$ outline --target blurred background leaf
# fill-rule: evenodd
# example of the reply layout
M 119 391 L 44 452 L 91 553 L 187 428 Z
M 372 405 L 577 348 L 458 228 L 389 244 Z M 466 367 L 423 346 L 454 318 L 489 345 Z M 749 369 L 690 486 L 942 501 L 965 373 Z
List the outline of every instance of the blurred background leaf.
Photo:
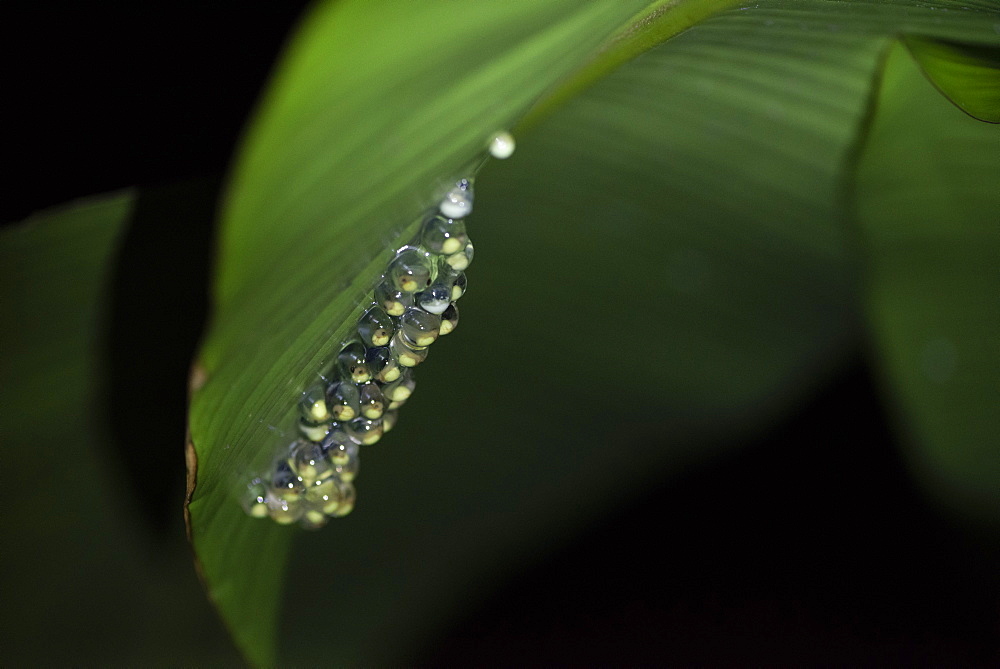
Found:
M 125 192 L 46 211 L 0 233 L 0 265 L 5 273 L 0 288 L 0 343 L 3 384 L 0 388 L 0 456 L 6 481 L 0 531 L 5 538 L 0 583 L 7 605 L 3 607 L 0 643 L 4 664 L 63 666 L 97 661 L 126 665 L 175 663 L 179 638 L 189 660 L 210 664 L 238 661 L 187 563 L 189 552 L 180 543 L 160 544 L 151 540 L 131 494 L 132 475 L 120 454 L 109 449 L 117 406 L 107 406 L 110 375 L 107 357 L 116 257 L 138 208 L 135 193 Z M 127 447 L 140 452 L 149 445 L 148 435 L 139 430 L 132 434 Z M 170 497 L 179 502 L 176 489 Z M 142 366 L 142 356 L 132 360 Z
M 1000 126 L 981 123 L 960 113 L 930 86 L 906 51 L 898 46 L 888 57 L 872 125 L 859 162 L 855 190 L 866 255 L 866 306 L 890 401 L 897 412 L 900 426 L 911 447 L 908 452 L 913 470 L 926 485 L 959 515 L 994 522 L 1000 521 L 1000 455 L 997 437 L 1000 432 L 1000 349 L 997 344 L 1000 321 L 997 298 L 1000 293 Z M 967 63 L 968 77 L 953 63 L 953 82 L 963 81 L 976 94 L 979 65 Z M 994 48 L 991 58 L 1000 57 L 1000 48 Z M 964 88 L 955 93 L 962 100 Z

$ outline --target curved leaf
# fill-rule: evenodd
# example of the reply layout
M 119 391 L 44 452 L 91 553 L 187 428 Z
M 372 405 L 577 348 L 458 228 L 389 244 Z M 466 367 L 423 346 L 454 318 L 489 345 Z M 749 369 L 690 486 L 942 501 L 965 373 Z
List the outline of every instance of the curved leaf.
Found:
M 378 663 L 395 661 L 482 588 L 500 578 L 510 560 L 537 552 L 544 539 L 572 531 L 614 498 L 726 436 L 744 433 L 785 408 L 814 375 L 831 368 L 855 333 L 851 263 L 840 222 L 843 173 L 886 42 L 901 31 L 986 42 L 988 12 L 968 10 L 941 24 L 931 5 L 818 2 L 765 4 L 719 17 L 638 58 L 586 91 L 525 138 L 512 164 L 484 173 L 472 229 L 480 247 L 462 336 L 433 354 L 439 362 L 421 369 L 421 391 L 390 440 L 404 447 L 368 451 L 360 511 L 320 536 L 309 536 L 291 571 L 286 658 Z M 534 99 L 579 64 L 633 7 L 520 4 L 497 7 L 391 3 L 393 20 L 372 28 L 369 6 L 347 2 L 320 8 L 280 73 L 238 166 L 224 215 L 216 320 L 202 351 L 189 423 L 199 471 L 190 508 L 193 537 L 213 597 L 251 660 L 270 662 L 275 603 L 291 530 L 244 518 L 235 498 L 243 482 L 286 440 L 295 399 L 308 380 L 324 368 L 395 243 L 435 197 L 435 188 L 462 174 L 491 131 L 516 121 Z M 500 406 L 485 406 L 485 397 L 504 396 Z M 628 401 L 624 414 L 601 409 Z
M 863 230 L 867 260 L 867 311 L 892 400 L 900 416 L 914 469 L 925 483 L 954 509 L 996 522 L 1000 517 L 1000 459 L 996 448 L 1000 418 L 996 408 L 1000 390 L 1000 353 L 997 346 L 1000 242 L 1000 127 L 979 122 L 958 112 L 926 82 L 900 46 L 889 57 L 873 124 L 860 161 L 856 184 L 857 212 Z
M 1000 123 L 1000 49 L 994 47 L 956 43 L 910 36 L 904 40 L 910 52 L 933 83 L 959 107 L 974 118 L 993 123 Z
M 646 3 L 630 2 L 491 3 L 331 2 L 320 5 L 303 25 L 250 132 L 233 177 L 223 214 L 214 322 L 198 359 L 190 413 L 192 488 L 189 509 L 192 538 L 211 593 L 240 643 L 254 662 L 269 663 L 273 656 L 272 629 L 289 531 L 246 519 L 235 500 L 244 482 L 277 451 L 302 388 L 326 367 L 387 259 L 386 251 L 454 179 L 468 172 L 492 132 L 511 124 L 544 92 L 590 57 L 597 45 Z
M 808 393 L 860 338 L 856 261 L 841 190 L 885 47 L 902 26 L 927 28 L 935 14 L 907 9 L 871 25 L 882 6 L 817 2 L 730 12 L 698 26 L 626 64 L 519 138 L 519 151 L 510 161 L 485 167 L 478 184 L 479 201 L 468 226 L 478 247 L 458 336 L 436 346 L 433 362 L 419 368 L 419 388 L 392 435 L 366 454 L 358 512 L 327 532 L 303 536 L 291 564 L 283 654 L 307 665 L 325 651 L 312 640 L 322 637 L 349 663 L 376 665 L 410 660 L 433 635 L 503 582 L 516 563 L 536 557 L 640 489 L 736 445 Z M 312 599 L 336 603 L 336 615 L 310 609 Z M 346 577 L 319 584 L 310 575 L 333 572 Z M 595 578 L 601 573 L 601 546 L 594 546 Z M 661 550 L 662 538 L 652 533 L 649 550 Z M 979 33 L 990 26 L 969 22 Z
M 131 666 L 176 663 L 179 652 L 190 662 L 216 666 L 235 662 L 235 655 L 220 630 L 191 570 L 184 544 L 151 546 L 132 501 L 125 470 L 111 445 L 109 418 L 120 406 L 107 403 L 109 380 L 107 355 L 111 286 L 123 238 L 138 209 L 133 192 L 122 192 L 45 211 L 0 232 L 0 351 L 0 376 L 0 469 L 4 474 L 4 513 L 0 515 L 0 529 L 5 541 L 0 557 L 0 585 L 4 599 L 0 637 L 4 664 L 15 666 Z M 128 445 L 140 450 L 148 444 L 141 437 Z

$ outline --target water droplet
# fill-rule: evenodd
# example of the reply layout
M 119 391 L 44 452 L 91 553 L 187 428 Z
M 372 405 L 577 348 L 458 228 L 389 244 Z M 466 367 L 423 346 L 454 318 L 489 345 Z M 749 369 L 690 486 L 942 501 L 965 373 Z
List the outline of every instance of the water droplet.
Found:
M 508 158 L 514 153 L 516 146 L 514 138 L 508 131 L 502 131 L 495 134 L 491 139 L 489 143 L 489 152 L 495 158 L 502 160 Z

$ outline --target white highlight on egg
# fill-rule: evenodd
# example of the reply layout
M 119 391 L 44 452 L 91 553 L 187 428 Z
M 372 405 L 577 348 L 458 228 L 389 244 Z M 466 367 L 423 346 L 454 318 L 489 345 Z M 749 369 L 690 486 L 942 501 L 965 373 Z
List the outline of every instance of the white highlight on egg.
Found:
M 491 139 L 489 143 L 489 152 L 495 158 L 502 160 L 508 158 L 514 153 L 516 146 L 513 136 L 509 132 L 503 131 L 495 134 Z

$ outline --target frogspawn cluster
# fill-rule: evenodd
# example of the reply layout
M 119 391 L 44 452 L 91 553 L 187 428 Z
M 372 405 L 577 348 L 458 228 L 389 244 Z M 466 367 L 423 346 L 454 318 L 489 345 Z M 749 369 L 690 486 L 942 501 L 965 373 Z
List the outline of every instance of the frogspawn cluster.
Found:
M 466 231 L 465 220 L 473 205 L 472 181 L 463 178 L 448 192 L 435 211 L 427 216 L 416 237 L 394 254 L 371 297 L 371 305 L 359 319 L 353 337 L 339 349 L 334 367 L 321 383 L 305 391 L 299 404 L 298 432 L 300 436 L 277 457 L 269 472 L 251 480 L 243 503 L 249 515 L 283 524 L 299 523 L 306 528 L 321 528 L 330 518 L 347 515 L 354 508 L 356 493 L 353 482 L 358 472 L 361 447 L 376 444 L 396 423 L 399 409 L 415 390 L 413 368 L 427 359 L 430 345 L 457 327 L 459 316 L 457 303 L 467 290 L 465 271 L 473 260 L 473 246 Z M 513 153 L 513 140 L 508 133 L 499 133 L 491 140 L 490 153 L 504 159 Z

